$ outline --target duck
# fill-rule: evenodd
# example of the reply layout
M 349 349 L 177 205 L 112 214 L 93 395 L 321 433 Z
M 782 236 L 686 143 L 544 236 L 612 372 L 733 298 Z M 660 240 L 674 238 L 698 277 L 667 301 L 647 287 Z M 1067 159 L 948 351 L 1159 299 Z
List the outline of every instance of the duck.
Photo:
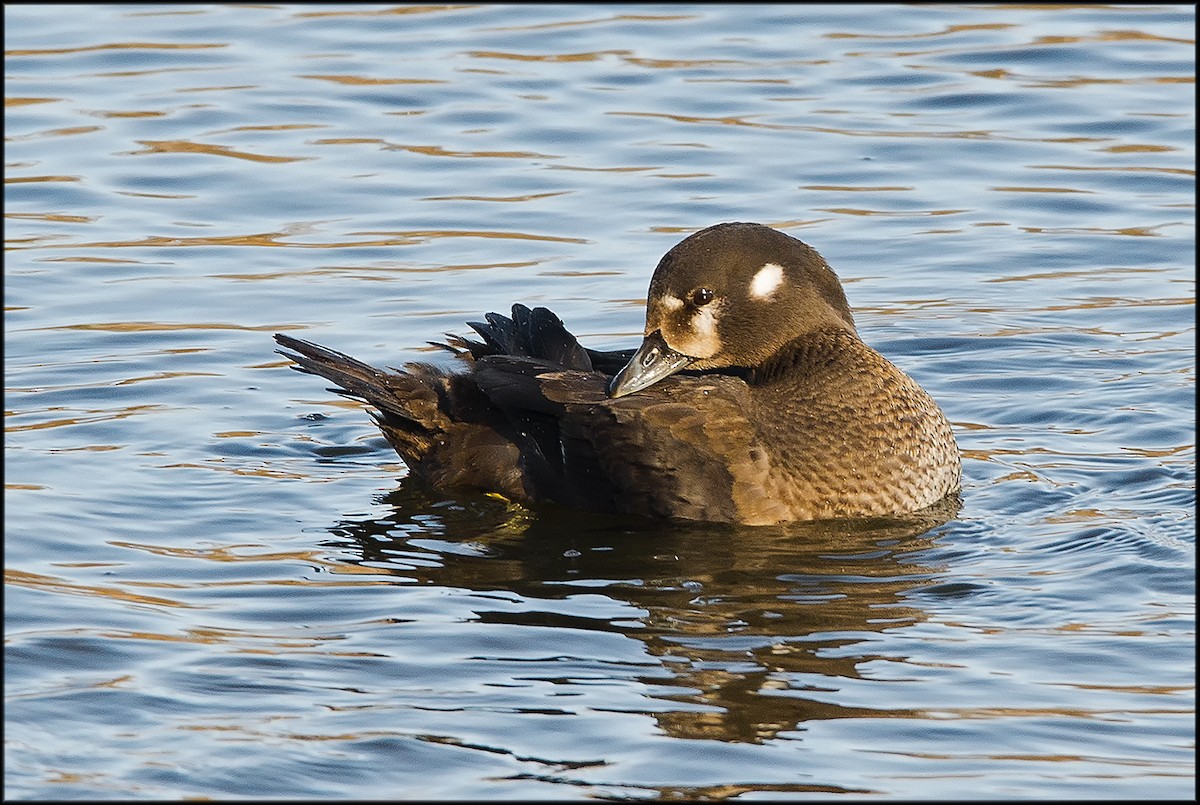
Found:
M 693 232 L 664 254 L 650 278 L 642 342 L 632 349 L 600 350 L 584 347 L 550 309 L 514 304 L 509 316 L 491 312 L 468 325 L 478 338 L 455 335 L 435 344 L 463 360 L 456 368 L 416 361 L 398 369 L 380 369 L 325 347 L 281 333 L 273 337 L 294 369 L 330 380 L 334 392 L 367 403 L 382 434 L 414 476 L 446 494 L 458 489 L 484 491 L 524 505 L 549 504 L 658 519 L 757 526 L 817 520 L 898 516 L 921 511 L 959 493 L 962 463 L 953 430 L 941 408 L 921 386 L 860 338 L 842 284 L 825 259 L 812 247 L 791 235 L 759 223 L 727 222 Z

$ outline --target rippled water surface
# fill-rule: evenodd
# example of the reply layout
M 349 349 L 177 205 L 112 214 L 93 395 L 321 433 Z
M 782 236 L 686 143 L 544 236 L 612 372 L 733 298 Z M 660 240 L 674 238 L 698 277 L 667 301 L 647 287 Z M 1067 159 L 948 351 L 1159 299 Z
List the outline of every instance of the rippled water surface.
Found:
M 336 797 L 352 798 L 1191 798 L 1194 784 L 1194 9 L 1190 6 L 110 5 L 5 7 L 5 401 L 5 794 L 10 798 Z M 805 524 L 787 528 L 656 527 L 564 511 L 529 511 L 483 496 L 446 497 L 416 487 L 364 412 L 274 355 L 271 333 L 287 331 L 383 365 L 450 358 L 425 343 L 515 301 L 551 306 L 589 347 L 631 347 L 640 337 L 645 286 L 659 256 L 689 232 L 727 219 L 765 222 L 815 245 L 842 276 L 863 337 L 922 383 L 948 413 L 965 456 L 962 507 L 951 520 Z

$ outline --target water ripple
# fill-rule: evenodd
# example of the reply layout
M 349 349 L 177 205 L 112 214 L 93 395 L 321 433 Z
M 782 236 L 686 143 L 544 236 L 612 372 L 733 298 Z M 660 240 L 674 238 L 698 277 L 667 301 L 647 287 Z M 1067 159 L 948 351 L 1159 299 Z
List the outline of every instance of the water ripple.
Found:
M 1179 798 L 1193 795 L 1195 486 L 1194 8 L 1186 6 L 384 6 L 6 6 L 6 794 L 19 798 L 358 798 L 382 791 L 429 799 L 708 798 L 865 794 L 922 801 L 965 779 L 980 798 Z M 760 220 L 812 243 L 842 277 L 862 337 L 926 387 L 951 418 L 965 459 L 962 499 L 920 517 L 754 529 L 668 526 L 520 507 L 489 495 L 448 495 L 419 487 L 361 408 L 286 369 L 268 336 L 291 330 L 381 365 L 453 360 L 426 343 L 515 301 L 550 305 L 590 347 L 628 347 L 642 334 L 645 286 L 660 256 L 688 233 L 721 220 Z

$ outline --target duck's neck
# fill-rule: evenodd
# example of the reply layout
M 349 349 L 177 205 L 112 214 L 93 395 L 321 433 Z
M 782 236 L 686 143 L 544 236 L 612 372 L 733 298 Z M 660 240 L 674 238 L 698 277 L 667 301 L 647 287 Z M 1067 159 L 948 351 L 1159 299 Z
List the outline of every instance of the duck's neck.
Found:
M 767 385 L 782 377 L 794 377 L 797 371 L 809 376 L 823 368 L 829 368 L 845 357 L 855 344 L 861 344 L 853 333 L 841 328 L 831 328 L 804 334 L 787 343 L 765 362 L 756 367 L 741 370 L 739 374 L 751 385 Z

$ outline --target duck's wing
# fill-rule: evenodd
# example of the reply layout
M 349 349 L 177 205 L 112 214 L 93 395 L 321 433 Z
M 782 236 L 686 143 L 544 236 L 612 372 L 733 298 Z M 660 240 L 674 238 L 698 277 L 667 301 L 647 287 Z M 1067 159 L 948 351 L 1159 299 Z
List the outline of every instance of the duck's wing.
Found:
M 606 351 L 584 348 L 595 370 L 611 377 L 619 372 L 632 358 L 636 351 L 636 348 Z
M 533 358 L 561 368 L 590 371 L 592 367 L 589 355 L 553 312 L 544 307 L 530 308 L 521 304 L 513 304 L 511 318 L 495 312 L 487 313 L 484 322 L 472 321 L 466 323 L 484 340 L 480 342 L 460 336 L 449 335 L 448 340 L 455 352 L 464 350 L 476 359 L 491 355 L 502 355 Z
M 470 325 L 483 341 L 460 338 L 454 344 L 473 364 L 469 371 L 450 373 L 424 363 L 409 363 L 401 370 L 376 368 L 337 351 L 282 334 L 274 337 L 297 370 L 327 378 L 338 393 L 370 404 L 378 427 L 414 474 L 439 487 L 472 487 L 497 492 L 522 501 L 552 501 L 566 505 L 660 517 L 734 522 L 743 520 L 732 497 L 734 488 L 744 488 L 752 433 L 745 416 L 744 382 L 731 377 L 671 378 L 637 394 L 612 401 L 605 391 L 611 374 L 626 363 L 633 350 L 610 352 L 585 350 L 550 310 L 514 305 L 512 317 L 492 313 Z
M 598 372 L 548 369 L 522 357 L 491 356 L 480 359 L 474 372 L 476 384 L 514 424 L 528 472 L 542 498 L 576 506 L 656 517 L 724 522 L 773 522 L 784 518 L 771 494 L 769 458 L 747 416 L 746 384 L 736 377 L 718 376 L 670 378 L 637 394 L 614 400 L 605 393 L 607 378 Z
M 483 339 L 478 341 L 456 335 L 447 335 L 447 342 L 432 344 L 473 359 L 494 355 L 528 357 L 545 362 L 560 369 L 587 371 L 595 370 L 610 375 L 616 374 L 631 358 L 636 349 L 605 351 L 583 347 L 552 311 L 543 307 L 530 308 L 521 304 L 513 304 L 511 318 L 495 312 L 486 314 L 484 322 L 474 321 L 466 323 Z
M 547 459 L 542 451 L 557 443 L 557 425 L 534 410 L 515 406 L 503 409 L 478 387 L 475 369 L 454 374 L 425 363 L 409 363 L 401 370 L 376 368 L 336 351 L 307 341 L 280 334 L 274 338 L 297 370 L 323 377 L 336 385 L 330 390 L 370 404 L 376 424 L 413 473 L 440 487 L 468 486 L 494 491 L 522 500 L 558 499 L 551 491 L 561 485 L 553 465 L 554 450 Z M 486 322 L 469 322 L 482 341 L 453 336 L 442 346 L 474 362 L 487 357 L 502 357 L 527 361 L 534 373 L 557 370 L 592 372 L 592 354 L 608 367 L 620 359 L 620 354 L 585 350 L 550 309 L 513 305 L 511 318 L 492 312 L 485 316 Z

